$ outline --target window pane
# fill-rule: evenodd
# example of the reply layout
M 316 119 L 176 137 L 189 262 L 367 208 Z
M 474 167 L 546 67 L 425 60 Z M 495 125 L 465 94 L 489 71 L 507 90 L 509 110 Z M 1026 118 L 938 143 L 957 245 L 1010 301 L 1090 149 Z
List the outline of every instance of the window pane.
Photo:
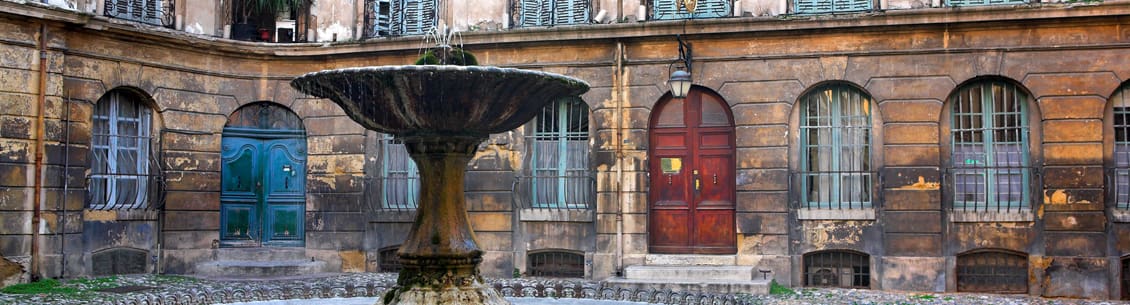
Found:
M 872 182 L 870 162 L 871 127 L 870 106 L 870 99 L 856 88 L 845 86 L 829 86 L 811 92 L 802 98 L 801 134 L 805 158 L 801 167 L 806 193 L 806 206 L 812 208 L 870 208 Z
M 701 120 L 701 126 L 728 126 L 729 124 L 728 114 L 724 108 L 723 102 L 715 99 L 707 95 L 703 95 L 702 101 Z
M 667 127 L 684 126 L 684 99 L 675 99 L 670 101 L 670 103 L 663 107 L 657 121 L 657 126 Z
M 953 191 L 954 208 L 999 211 L 1027 207 L 1029 170 L 1028 165 L 1027 121 L 1026 106 L 1028 99 L 1025 93 L 1012 84 L 996 81 L 987 81 L 968 85 L 958 90 L 951 98 L 952 115 L 951 128 L 952 141 L 951 160 L 951 174 L 955 182 Z
M 92 145 L 90 162 L 91 176 L 91 184 L 88 203 L 91 207 L 102 209 L 142 208 L 146 206 L 147 182 L 149 172 L 150 126 L 150 110 L 141 104 L 137 98 L 126 91 L 115 90 L 106 94 L 96 103 L 92 117 Z
M 383 161 L 381 170 L 382 192 L 383 190 L 382 209 L 414 209 L 418 207 L 419 185 L 419 174 L 416 165 L 408 153 L 404 144 L 396 140 L 389 135 L 383 135 L 382 141 L 383 155 Z
M 543 108 L 539 116 L 533 121 L 534 131 L 530 136 L 529 177 L 522 178 L 520 182 L 530 201 L 524 206 L 536 208 L 588 208 L 591 204 L 592 185 L 588 165 L 590 147 L 588 139 L 588 107 L 581 99 L 573 97 L 557 100 Z
M 1125 210 L 1130 209 L 1130 85 L 1125 85 L 1110 98 L 1113 105 L 1113 116 L 1114 146 L 1113 157 L 1114 167 L 1111 174 L 1114 175 L 1114 203 L 1116 208 Z

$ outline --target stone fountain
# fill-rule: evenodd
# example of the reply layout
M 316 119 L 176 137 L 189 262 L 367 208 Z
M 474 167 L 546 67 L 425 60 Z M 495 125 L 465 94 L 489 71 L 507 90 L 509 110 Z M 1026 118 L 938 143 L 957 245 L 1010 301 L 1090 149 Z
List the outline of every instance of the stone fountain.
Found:
M 404 143 L 420 174 L 420 199 L 414 224 L 398 253 L 403 266 L 397 281 L 397 286 L 382 298 L 383 304 L 510 304 L 484 282 L 477 270 L 483 253 L 477 245 L 465 211 L 464 184 L 465 168 L 480 144 L 492 134 L 512 130 L 531 120 L 544 106 L 560 97 L 580 95 L 588 90 L 588 84 L 581 80 L 552 73 L 495 67 L 446 65 L 466 59 L 467 54 L 456 48 L 441 46 L 428 51 L 421 62 L 439 65 L 382 66 L 349 68 L 308 73 L 292 81 L 291 85 L 299 91 L 334 101 L 354 120 L 367 129 L 390 134 Z

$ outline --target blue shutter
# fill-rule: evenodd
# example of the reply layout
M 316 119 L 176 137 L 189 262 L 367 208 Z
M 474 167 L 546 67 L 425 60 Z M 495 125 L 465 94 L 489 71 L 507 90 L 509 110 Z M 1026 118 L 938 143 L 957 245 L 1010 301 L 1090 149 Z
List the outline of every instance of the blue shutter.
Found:
M 652 19 L 659 20 L 686 19 L 718 18 L 729 16 L 732 10 L 730 0 L 698 0 L 694 14 L 687 13 L 676 0 L 653 0 Z
M 585 24 L 589 19 L 589 9 L 588 0 L 554 0 L 553 15 L 553 23 L 557 25 Z
M 436 18 L 435 17 L 436 0 L 405 0 L 403 14 L 404 26 L 402 35 L 420 35 L 425 34 L 434 27 Z
M 551 0 L 520 0 L 519 5 L 518 21 L 517 26 L 521 27 L 540 26 L 548 26 L 550 21 L 550 10 Z
M 135 21 L 159 26 L 162 25 L 162 17 L 163 17 L 161 0 L 106 0 L 104 8 L 104 15 L 111 17 Z
M 794 9 L 797 14 L 815 14 L 828 13 L 849 12 L 868 11 L 872 9 L 872 0 L 796 0 Z
M 1027 0 L 946 0 L 945 4 L 952 7 L 965 6 L 972 6 L 995 5 L 1022 4 L 1028 3 Z

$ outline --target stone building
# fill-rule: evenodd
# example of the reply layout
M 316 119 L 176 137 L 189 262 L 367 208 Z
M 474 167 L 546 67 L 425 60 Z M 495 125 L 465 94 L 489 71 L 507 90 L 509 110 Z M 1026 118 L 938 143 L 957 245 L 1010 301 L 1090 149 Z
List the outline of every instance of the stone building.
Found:
M 1130 292 L 1130 40 L 1130 1 L 922 0 L 514 0 L 451 1 L 427 0 L 314 1 L 312 5 L 252 18 L 258 36 L 235 37 L 239 15 L 222 1 L 126 0 L 0 0 L 0 281 L 6 284 L 37 278 L 152 272 L 224 276 L 248 260 L 274 260 L 307 273 L 396 270 L 395 251 L 412 219 L 417 187 L 415 167 L 394 138 L 362 129 L 332 102 L 299 94 L 288 85 L 296 75 L 329 68 L 410 63 L 419 55 L 428 29 L 439 25 L 461 30 L 452 40 L 475 53 L 482 64 L 555 72 L 587 80 L 593 89 L 580 97 L 553 102 L 536 120 L 512 132 L 491 136 L 467 168 L 468 213 L 484 256 L 487 276 L 557 276 L 607 279 L 639 267 L 706 263 L 768 270 L 777 282 L 793 286 L 840 286 L 889 290 L 1021 292 L 1039 296 L 1126 299 Z M 675 70 L 689 72 L 693 85 L 685 97 L 673 97 L 667 82 Z

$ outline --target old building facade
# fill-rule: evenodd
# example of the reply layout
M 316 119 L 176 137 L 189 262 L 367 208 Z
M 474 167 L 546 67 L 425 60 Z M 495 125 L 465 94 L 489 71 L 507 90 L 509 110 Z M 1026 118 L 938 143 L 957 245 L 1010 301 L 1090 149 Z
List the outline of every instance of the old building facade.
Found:
M 793 286 L 840 286 L 890 290 L 1018 292 L 1044 296 L 1125 299 L 1130 292 L 1130 118 L 1130 2 L 1072 3 L 1025 1 L 872 1 L 700 0 L 693 15 L 682 1 L 321 1 L 278 18 L 260 42 L 231 41 L 232 12 L 218 1 L 138 1 L 136 8 L 111 1 L 5 1 L 0 1 L 0 260 L 0 280 L 10 283 L 37 277 L 70 277 L 143 272 L 195 274 L 253 252 L 314 259 L 317 271 L 352 272 L 395 270 L 394 251 L 407 233 L 418 190 L 414 165 L 394 138 L 362 129 L 332 102 L 299 94 L 288 85 L 293 77 L 319 69 L 411 63 L 420 53 L 427 27 L 442 25 L 462 30 L 453 40 L 474 52 L 482 64 L 556 72 L 586 80 L 593 89 L 580 97 L 552 102 L 537 119 L 514 131 L 490 137 L 467 168 L 467 208 L 490 276 L 561 276 L 603 279 L 669 255 L 713 257 L 734 265 L 771 270 L 776 281 Z M 667 82 L 674 70 L 689 71 L 694 84 L 685 97 L 673 97 Z

